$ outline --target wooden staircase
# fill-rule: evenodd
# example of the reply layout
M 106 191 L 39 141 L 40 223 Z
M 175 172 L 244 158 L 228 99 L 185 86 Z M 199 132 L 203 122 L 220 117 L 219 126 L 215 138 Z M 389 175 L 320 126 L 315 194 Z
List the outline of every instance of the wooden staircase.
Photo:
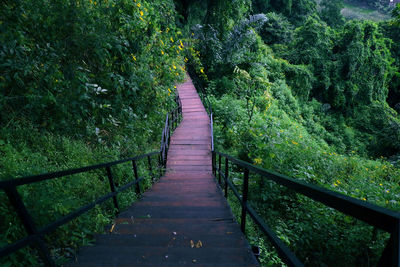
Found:
M 238 225 L 235 220 L 229 207 L 214 179 L 212 172 L 211 159 L 211 138 L 209 117 L 189 77 L 186 82 L 177 87 L 182 104 L 183 120 L 172 136 L 168 154 L 166 175 L 148 191 L 144 193 L 142 199 L 120 214 L 116 220 L 111 233 L 97 235 L 94 246 L 82 248 L 74 261 L 67 265 L 98 266 L 183 266 L 187 265 L 212 266 L 255 266 L 259 265 Z

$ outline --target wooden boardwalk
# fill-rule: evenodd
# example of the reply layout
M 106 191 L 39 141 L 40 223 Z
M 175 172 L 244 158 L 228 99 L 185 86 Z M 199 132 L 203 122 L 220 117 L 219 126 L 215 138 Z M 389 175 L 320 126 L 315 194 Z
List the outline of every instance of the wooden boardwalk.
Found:
M 69 265 L 96 266 L 183 266 L 188 265 L 211 266 L 259 266 L 249 246 L 238 225 L 235 221 L 228 205 L 216 183 L 212 174 L 211 159 L 211 143 L 209 119 L 204 107 L 190 79 L 177 88 L 182 102 L 183 120 L 171 138 L 171 145 L 168 152 L 167 169 L 166 175 L 148 191 L 144 193 L 142 199 L 120 214 L 116 220 L 116 224 L 111 234 L 97 235 L 95 246 L 82 248 L 76 260 Z

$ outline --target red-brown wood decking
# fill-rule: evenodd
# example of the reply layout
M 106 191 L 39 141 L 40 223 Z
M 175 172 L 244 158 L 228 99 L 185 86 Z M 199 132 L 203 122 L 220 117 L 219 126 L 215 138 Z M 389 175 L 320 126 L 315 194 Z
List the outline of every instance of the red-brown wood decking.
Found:
M 233 218 L 232 212 L 213 178 L 211 163 L 211 142 L 209 118 L 199 97 L 189 77 L 186 82 L 177 87 L 182 103 L 183 120 L 172 136 L 168 155 L 166 175 L 148 191 L 143 194 L 143 198 L 118 216 L 112 234 L 105 234 L 97 236 L 95 246 L 82 248 L 72 265 L 93 266 L 183 266 L 188 265 L 211 266 L 259 266 L 249 246 L 238 225 Z

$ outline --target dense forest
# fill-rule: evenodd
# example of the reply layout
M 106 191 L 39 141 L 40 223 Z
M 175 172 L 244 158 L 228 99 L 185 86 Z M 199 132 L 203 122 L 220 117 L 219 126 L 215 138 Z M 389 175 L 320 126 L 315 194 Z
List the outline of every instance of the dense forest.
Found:
M 400 5 L 391 11 L 383 1 L 351 0 L 392 14 L 392 20 L 377 22 L 345 19 L 340 12 L 344 4 L 342 0 L 220 0 L 216 1 L 182 0 L 57 0 L 53 1 L 5 0 L 0 15 L 0 176 L 2 180 L 92 164 L 126 157 L 157 149 L 165 114 L 174 104 L 174 85 L 182 81 L 188 69 L 197 84 L 205 87 L 214 112 L 216 148 L 259 166 L 400 212 Z M 258 177 L 253 177 L 251 201 L 265 220 L 307 266 L 367 266 L 376 265 L 388 236 L 376 229 Z M 77 176 L 20 188 L 20 192 L 37 225 L 43 225 L 92 200 L 106 190 L 106 185 L 98 182 L 101 174 L 91 172 L 90 177 Z M 113 215 L 111 203 L 93 211 L 60 229 L 48 237 L 52 255 L 60 264 L 73 254 L 77 247 L 89 243 L 93 232 L 102 231 Z M 0 247 L 24 237 L 24 231 L 4 192 L 0 192 Z M 263 266 L 280 266 L 282 262 L 264 236 L 248 221 L 248 240 L 262 249 L 260 259 Z M 40 265 L 35 249 L 26 248 L 1 261 L 7 266 Z M 131 192 L 120 198 L 125 207 L 137 197 Z M 238 204 L 230 200 L 234 212 L 239 209 Z M 129 170 L 127 165 L 119 170 L 122 174 Z M 239 185 L 242 181 L 234 177 L 233 181 Z

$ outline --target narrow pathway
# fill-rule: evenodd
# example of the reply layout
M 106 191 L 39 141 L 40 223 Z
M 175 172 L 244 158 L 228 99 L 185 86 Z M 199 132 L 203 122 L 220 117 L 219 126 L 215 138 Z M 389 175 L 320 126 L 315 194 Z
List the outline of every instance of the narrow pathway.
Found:
M 217 186 L 212 175 L 211 158 L 211 143 L 209 119 L 202 103 L 189 77 L 186 82 L 177 87 L 182 102 L 183 120 L 172 136 L 168 155 L 166 175 L 148 191 L 144 193 L 143 198 L 118 216 L 112 234 L 97 235 L 95 246 L 83 248 L 80 252 L 77 261 L 72 265 L 93 266 L 180 266 L 189 265 L 210 266 L 259 266 L 249 246 L 238 225 L 234 220 L 232 213 L 220 190 Z

